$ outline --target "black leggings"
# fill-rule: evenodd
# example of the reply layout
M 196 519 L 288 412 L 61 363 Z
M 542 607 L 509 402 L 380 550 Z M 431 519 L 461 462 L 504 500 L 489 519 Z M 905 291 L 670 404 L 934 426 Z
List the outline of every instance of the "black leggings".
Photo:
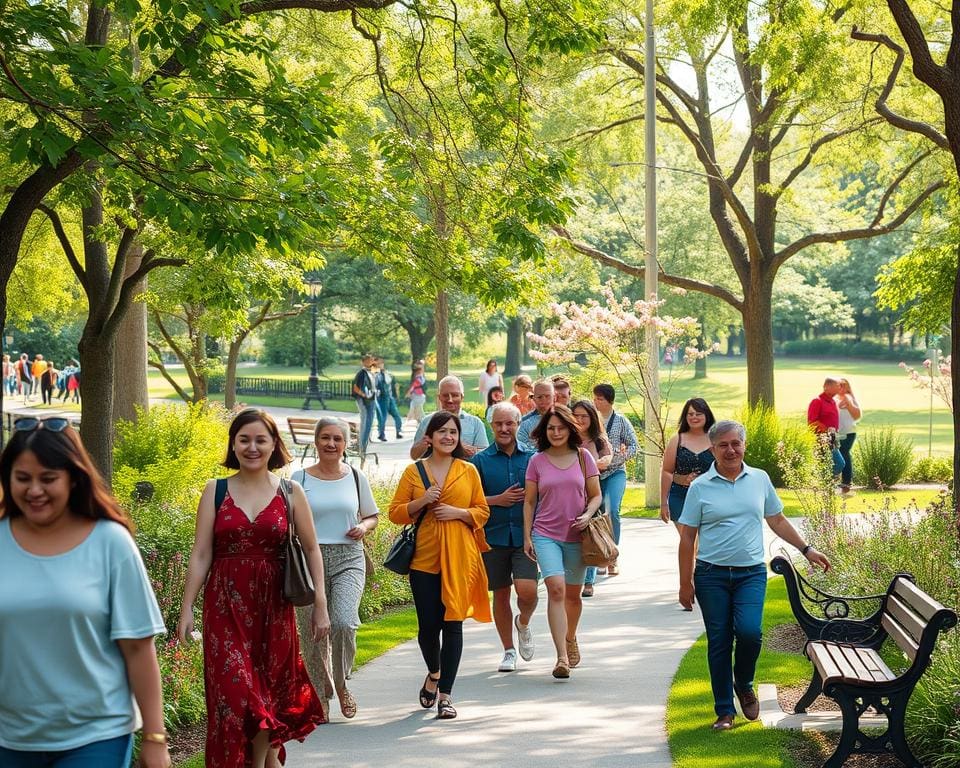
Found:
M 445 610 L 441 596 L 441 575 L 411 570 L 409 576 L 410 584 L 418 619 L 418 640 L 422 655 L 429 672 L 434 675 L 439 668 L 441 674 L 438 688 L 441 693 L 449 695 L 452 691 L 462 654 L 463 646 L 462 621 L 444 621 Z

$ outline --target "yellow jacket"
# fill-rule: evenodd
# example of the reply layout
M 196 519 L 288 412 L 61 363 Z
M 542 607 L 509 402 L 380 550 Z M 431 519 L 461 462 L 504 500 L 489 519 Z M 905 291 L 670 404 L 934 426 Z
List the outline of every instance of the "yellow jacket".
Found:
M 441 575 L 441 595 L 447 621 L 461 621 L 469 617 L 481 622 L 492 621 L 486 573 L 480 553 L 489 549 L 482 529 L 490 514 L 477 469 L 467 461 L 455 459 L 450 468 L 438 501 L 467 509 L 471 517 L 471 524 L 459 520 L 439 521 L 428 509 L 417 533 L 417 545 L 411 569 Z M 394 522 L 403 526 L 411 522 L 407 504 L 423 495 L 425 489 L 416 466 L 411 463 L 403 473 L 390 506 L 389 517 Z

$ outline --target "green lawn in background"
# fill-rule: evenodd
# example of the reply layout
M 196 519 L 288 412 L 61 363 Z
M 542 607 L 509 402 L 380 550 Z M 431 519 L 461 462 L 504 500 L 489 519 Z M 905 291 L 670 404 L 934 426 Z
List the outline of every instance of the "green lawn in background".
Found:
M 859 490 L 842 500 L 841 510 L 846 513 L 860 513 L 880 510 L 888 499 L 892 509 L 904 509 L 912 505 L 924 510 L 939 494 L 940 490 L 935 487 L 921 489 L 887 490 L 883 491 L 869 490 Z M 645 509 L 644 504 L 644 485 L 628 486 L 621 509 L 621 517 L 649 519 L 658 519 L 659 509 Z M 788 517 L 803 517 L 805 513 L 795 492 L 787 489 L 778 489 L 778 494 L 784 503 L 784 514 Z
M 784 417 L 805 418 L 807 403 L 820 392 L 825 374 L 843 375 L 848 378 L 864 410 L 864 416 L 860 424 L 860 433 L 874 426 L 894 426 L 899 433 L 912 439 L 918 456 L 927 454 L 931 403 L 929 392 L 915 387 L 895 363 L 853 360 L 842 361 L 778 358 L 775 363 L 775 383 L 778 413 Z M 743 359 L 712 356 L 707 359 L 708 375 L 706 379 L 694 380 L 692 368 L 672 380 L 669 370 L 663 373 L 661 387 L 670 404 L 669 420 L 672 424 L 679 416 L 679 408 L 686 399 L 695 396 L 705 397 L 718 418 L 731 418 L 746 400 L 746 363 Z M 950 456 L 952 451 L 952 421 L 949 409 L 935 398 L 932 411 L 933 419 L 932 449 L 935 456 Z M 268 376 L 287 379 L 306 378 L 306 369 L 265 366 L 239 368 L 239 376 Z M 477 386 L 480 368 L 454 366 L 452 372 L 464 379 L 466 400 L 478 403 Z M 171 397 L 172 389 L 157 371 L 150 370 L 148 378 L 150 397 Z M 324 376 L 336 379 L 350 379 L 358 368 L 351 365 L 338 365 L 323 371 Z M 404 390 L 408 377 L 407 366 L 396 365 L 391 368 Z M 297 407 L 303 403 L 295 399 L 286 398 L 264 403 Z M 189 383 L 183 369 L 172 369 L 177 381 L 188 387 Z M 427 411 L 434 407 L 435 383 L 430 381 Z M 338 402 L 349 413 L 356 409 L 352 403 Z M 257 398 L 243 397 L 246 402 L 261 402 Z
M 765 728 L 758 722 L 750 723 L 741 717 L 737 717 L 735 728 L 726 732 L 713 732 L 710 727 L 715 719 L 706 653 L 706 638 L 702 635 L 683 658 L 670 689 L 667 702 L 666 727 L 674 768 L 795 768 L 796 763 L 791 756 L 791 748 L 799 745 L 805 737 L 799 733 Z M 798 654 L 772 652 L 765 648 L 759 660 L 756 682 L 783 685 L 795 685 L 810 678 L 810 663 Z M 769 581 L 762 628 L 765 633 L 778 624 L 794 623 L 782 578 Z

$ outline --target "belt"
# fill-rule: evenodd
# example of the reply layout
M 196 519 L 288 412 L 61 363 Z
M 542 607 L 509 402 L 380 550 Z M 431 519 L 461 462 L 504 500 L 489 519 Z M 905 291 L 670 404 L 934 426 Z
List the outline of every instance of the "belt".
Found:
M 742 566 L 737 566 L 719 565 L 711 563 L 698 559 L 697 558 L 696 563 L 697 566 L 707 566 L 727 570 L 731 572 L 743 572 L 752 570 L 764 564 L 760 563 L 754 565 Z

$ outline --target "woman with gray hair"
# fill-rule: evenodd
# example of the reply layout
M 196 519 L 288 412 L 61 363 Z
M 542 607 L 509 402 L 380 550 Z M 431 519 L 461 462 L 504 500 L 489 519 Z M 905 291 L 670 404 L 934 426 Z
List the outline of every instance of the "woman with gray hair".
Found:
M 356 632 L 360 625 L 359 608 L 365 582 L 365 562 L 362 538 L 376 527 L 378 511 L 367 476 L 343 461 L 350 431 L 347 423 L 339 419 L 320 418 L 315 427 L 316 464 L 294 473 L 292 478 L 303 487 L 312 512 L 324 565 L 324 587 L 331 624 L 330 636 L 315 644 L 304 639 L 301 646 L 307 668 L 327 712 L 330 700 L 336 692 L 343 716 L 349 719 L 356 715 L 357 703 L 345 683 L 352 669 L 356 652 Z M 302 638 L 310 630 L 309 609 L 299 608 L 299 625 Z

